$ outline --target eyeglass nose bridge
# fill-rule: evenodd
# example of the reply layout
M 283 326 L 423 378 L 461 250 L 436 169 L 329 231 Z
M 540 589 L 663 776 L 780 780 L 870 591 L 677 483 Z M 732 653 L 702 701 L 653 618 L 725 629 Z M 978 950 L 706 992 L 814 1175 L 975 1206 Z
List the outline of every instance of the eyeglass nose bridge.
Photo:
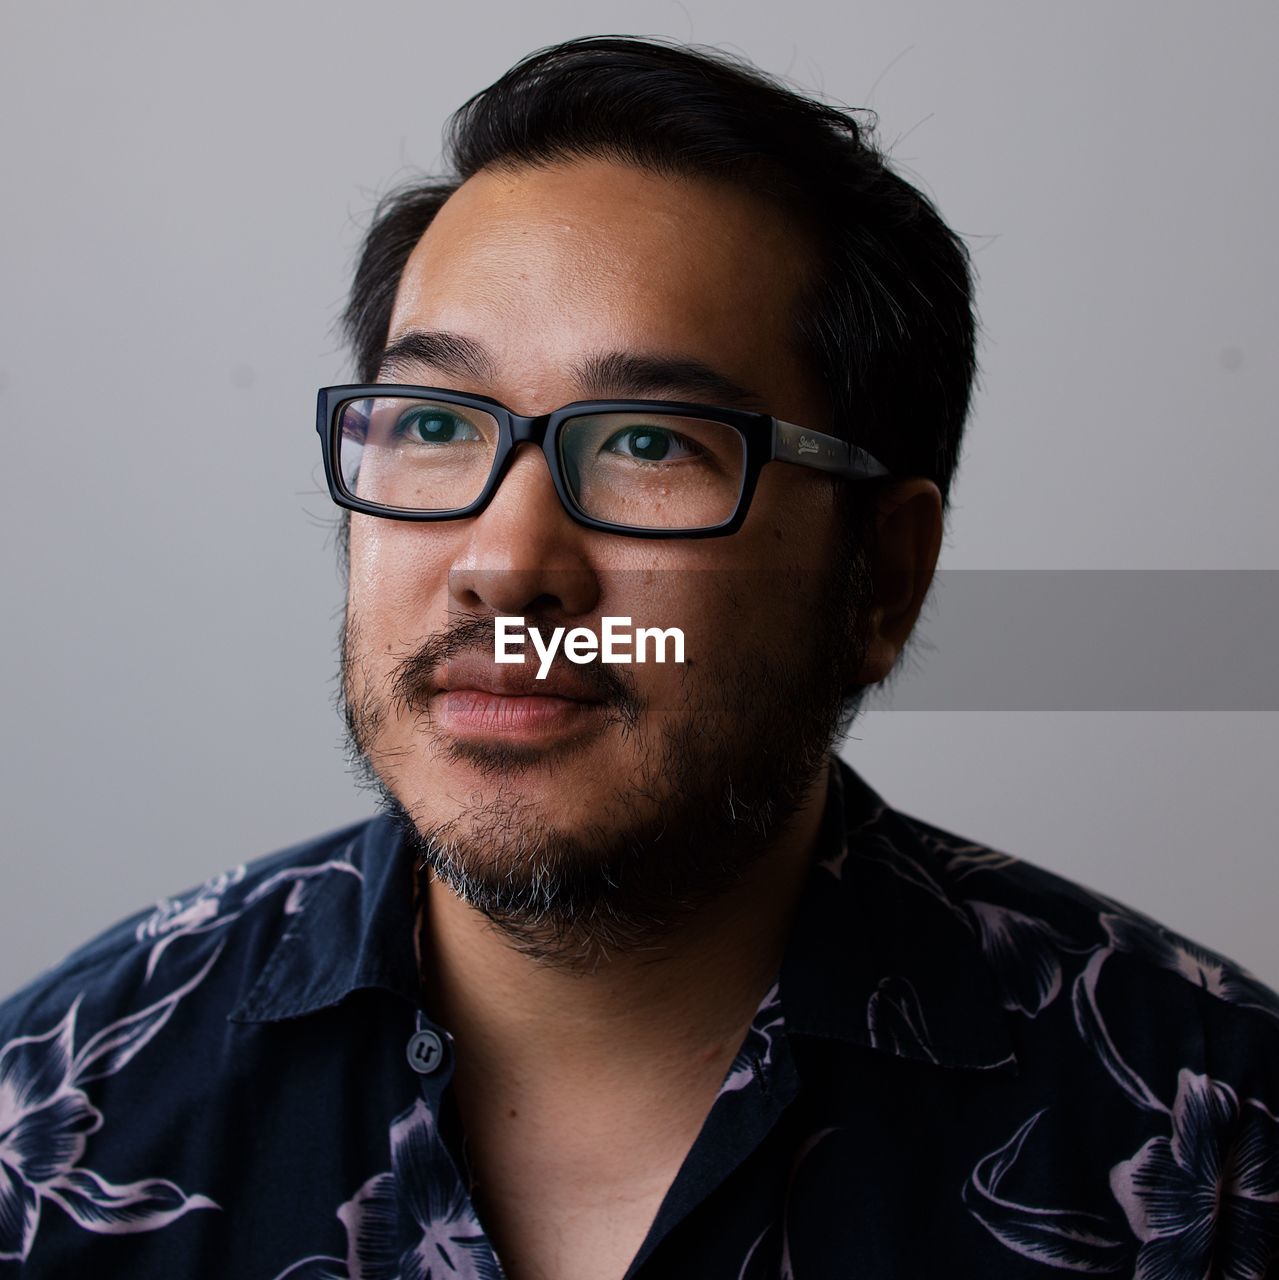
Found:
M 502 416 L 510 445 L 501 450 L 485 494 L 481 500 L 479 510 L 486 509 L 506 479 L 515 462 L 519 445 L 529 444 L 543 454 L 560 503 L 569 517 L 579 523 L 585 523 L 574 508 L 572 499 L 565 489 L 550 444 L 552 423 L 560 416 L 555 412 L 528 416 L 505 410 Z
M 529 416 L 520 415 L 508 411 L 508 420 L 512 447 L 525 443 L 542 446 L 548 433 L 553 414 L 549 413 L 541 415 Z

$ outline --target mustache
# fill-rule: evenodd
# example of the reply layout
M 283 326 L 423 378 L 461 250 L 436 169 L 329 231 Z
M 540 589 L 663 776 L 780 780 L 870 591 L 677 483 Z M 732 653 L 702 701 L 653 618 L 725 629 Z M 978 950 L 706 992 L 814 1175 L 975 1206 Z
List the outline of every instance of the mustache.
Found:
M 428 638 L 417 650 L 401 662 L 390 682 L 389 689 L 393 704 L 412 712 L 425 713 L 430 696 L 440 689 L 437 672 L 462 654 L 474 652 L 492 659 L 496 649 L 495 617 L 465 613 L 450 614 L 447 627 Z M 643 703 L 632 676 L 611 664 L 606 665 L 597 658 L 585 663 L 574 664 L 578 676 L 598 701 L 611 707 L 625 723 L 637 722 Z M 526 626 L 546 631 L 557 624 L 548 614 L 532 612 L 524 615 Z

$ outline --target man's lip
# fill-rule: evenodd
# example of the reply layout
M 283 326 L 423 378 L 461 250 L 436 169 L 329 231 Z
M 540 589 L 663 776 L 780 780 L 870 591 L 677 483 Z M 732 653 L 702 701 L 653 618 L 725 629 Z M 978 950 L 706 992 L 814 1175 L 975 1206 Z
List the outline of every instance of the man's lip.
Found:
M 498 696 L 521 697 L 533 696 L 556 697 L 580 702 L 597 703 L 603 701 L 590 680 L 571 668 L 553 666 L 544 679 L 537 679 L 537 661 L 527 659 L 523 664 L 498 665 L 489 660 L 480 660 L 462 655 L 443 665 L 436 674 L 439 693 L 470 690 Z

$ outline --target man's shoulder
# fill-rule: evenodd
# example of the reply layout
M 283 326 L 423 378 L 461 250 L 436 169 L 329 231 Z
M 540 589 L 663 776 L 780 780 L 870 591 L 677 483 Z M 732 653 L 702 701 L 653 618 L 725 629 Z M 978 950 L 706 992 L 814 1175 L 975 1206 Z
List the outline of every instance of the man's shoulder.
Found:
M 1279 1181 L 1279 995 L 1238 962 L 1126 903 L 1035 863 L 898 811 L 885 811 L 865 830 L 866 888 L 884 890 L 891 927 L 914 932 L 908 948 L 930 958 L 924 977 L 952 970 L 963 975 L 962 989 L 947 988 L 962 1013 L 993 1013 L 1012 1053 L 976 1083 L 963 1081 L 962 1100 L 939 1123 L 931 1110 L 925 1131 L 947 1124 L 939 1158 L 959 1153 L 963 1206 L 996 1241 L 1038 1268 L 1129 1275 L 1271 1274 Z M 928 1029 L 919 1004 L 911 1004 L 889 1026 Z M 912 1120 L 919 1113 L 918 1090 L 911 1089 Z
M 295 914 L 316 877 L 347 874 L 362 879 L 361 858 L 363 843 L 380 819 L 372 816 L 228 867 L 197 884 L 138 910 L 106 928 L 0 1002 L 0 1042 L 50 1019 L 60 1020 L 72 1004 L 98 1006 L 102 1015 L 137 1005 L 139 998 L 173 984 L 169 980 L 208 970 L 207 966 L 233 939 L 240 948 L 263 950 L 271 945 L 279 930 L 281 917 Z M 181 964 L 174 965 L 174 947 L 181 951 Z
M 1218 1034 L 1268 1041 L 1275 1065 L 1279 1068 L 1279 994 L 1240 963 L 1127 903 L 1026 858 L 958 834 L 895 809 L 890 814 L 904 845 L 919 862 L 919 872 L 965 919 L 994 973 L 1006 1011 L 1033 1019 L 1060 997 L 1072 1004 L 1076 1023 L 1085 1031 L 1092 1002 L 1124 1007 L 1133 1022 L 1146 1020 L 1153 1000 L 1162 1015 L 1180 1017 L 1182 1023 L 1211 1021 Z

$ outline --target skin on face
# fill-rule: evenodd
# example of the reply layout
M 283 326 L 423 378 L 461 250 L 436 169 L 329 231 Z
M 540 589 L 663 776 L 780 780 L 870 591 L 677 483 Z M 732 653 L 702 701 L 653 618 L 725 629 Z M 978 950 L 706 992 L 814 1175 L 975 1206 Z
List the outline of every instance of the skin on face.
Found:
M 733 536 L 705 539 L 639 539 L 584 528 L 563 511 L 541 450 L 524 445 L 487 509 L 471 519 L 425 524 L 351 514 L 347 700 L 377 712 L 377 729 L 365 751 L 381 779 L 422 828 L 493 821 L 493 804 L 515 797 L 521 822 L 531 815 L 563 832 L 584 832 L 660 813 L 665 785 L 661 744 L 671 731 L 731 743 L 737 709 L 723 692 L 744 670 L 760 689 L 767 664 L 802 654 L 836 554 L 836 484 L 816 471 L 776 463 L 763 469 L 745 525 Z M 491 355 L 491 374 L 482 380 L 424 364 L 396 368 L 382 379 L 490 395 L 516 412 L 536 416 L 578 399 L 631 394 L 621 388 L 584 390 L 568 373 L 585 356 L 619 351 L 700 361 L 757 394 L 756 408 L 817 430 L 831 431 L 821 391 L 792 348 L 793 308 L 810 262 L 798 229 L 749 194 L 705 181 L 669 178 L 613 161 L 591 160 L 476 174 L 447 201 L 413 251 L 400 280 L 387 345 L 414 331 L 451 332 L 481 343 Z M 458 617 L 540 613 L 540 619 L 598 630 L 601 615 L 630 615 L 640 624 L 683 629 L 688 663 L 625 667 L 639 713 L 633 725 L 605 722 L 528 747 L 501 775 L 447 749 L 451 732 L 438 715 L 415 714 L 390 697 L 391 682 L 407 656 Z M 914 621 L 940 541 L 940 507 L 934 485 L 913 481 L 892 504 L 905 535 L 888 543 L 903 569 L 927 565 L 923 580 L 907 572 L 895 596 L 876 605 L 861 681 L 883 678 Z M 671 390 L 639 398 L 697 399 Z

